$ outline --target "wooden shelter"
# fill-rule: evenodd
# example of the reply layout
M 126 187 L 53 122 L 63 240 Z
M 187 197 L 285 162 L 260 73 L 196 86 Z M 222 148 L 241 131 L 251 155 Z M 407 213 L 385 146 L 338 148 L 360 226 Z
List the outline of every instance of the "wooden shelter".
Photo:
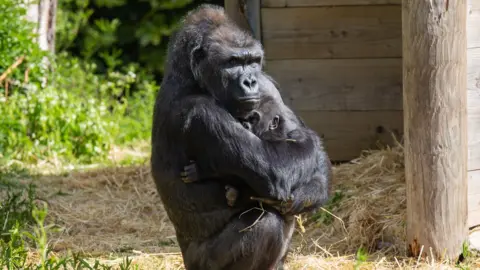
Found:
M 435 254 L 458 255 L 467 236 L 468 227 L 480 225 L 480 0 L 225 0 L 225 9 L 239 24 L 251 30 L 262 43 L 266 53 L 266 70 L 279 82 L 285 102 L 324 138 L 327 150 L 332 160 L 341 161 L 357 157 L 362 150 L 375 148 L 378 142 L 392 145 L 392 133 L 405 139 L 408 241 L 413 255 L 418 255 L 421 246 L 425 246 L 424 255 L 430 255 L 430 247 Z

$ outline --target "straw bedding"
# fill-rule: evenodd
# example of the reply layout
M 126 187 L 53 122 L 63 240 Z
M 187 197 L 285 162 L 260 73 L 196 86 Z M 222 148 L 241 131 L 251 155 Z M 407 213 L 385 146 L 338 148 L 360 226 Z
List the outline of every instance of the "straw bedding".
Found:
M 292 254 L 288 263 L 290 269 L 353 269 L 358 263 L 355 255 L 361 246 L 368 253 L 369 261 L 361 264 L 358 269 L 375 269 L 410 268 L 414 266 L 418 268 L 441 267 L 431 260 L 421 263 L 414 258 L 404 259 L 405 251 L 405 186 L 402 147 L 397 147 L 365 152 L 357 159 L 334 168 L 334 190 L 333 201 L 317 213 L 299 218 L 297 229 L 292 247 Z M 87 172 L 71 173 L 65 176 L 47 177 L 37 180 L 42 182 L 40 192 L 49 202 L 50 221 L 63 226 L 64 230 L 50 236 L 55 251 L 61 253 L 67 250 L 78 251 L 94 256 L 110 254 L 130 254 L 141 269 L 182 269 L 181 257 L 175 241 L 174 232 L 162 207 L 149 174 L 148 165 L 143 166 L 103 169 Z M 473 259 L 469 266 L 475 268 L 479 266 Z M 109 259 L 112 264 L 118 264 L 120 259 L 114 260 Z M 445 264 L 440 268 L 450 268 Z

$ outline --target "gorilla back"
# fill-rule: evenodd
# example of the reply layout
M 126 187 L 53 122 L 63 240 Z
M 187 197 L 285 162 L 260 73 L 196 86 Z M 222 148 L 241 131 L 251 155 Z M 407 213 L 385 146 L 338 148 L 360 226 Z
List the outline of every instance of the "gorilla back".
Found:
M 177 237 L 187 269 L 272 269 L 282 263 L 293 228 L 293 220 L 284 218 L 274 210 L 267 211 L 259 222 L 248 231 L 240 231 L 253 223 L 260 213 L 252 211 L 240 216 L 241 213 L 255 206 L 255 201 L 243 200 L 231 209 L 225 202 L 223 184 L 219 180 L 185 184 L 180 177 L 180 172 L 188 161 L 193 159 L 219 174 L 243 179 L 248 187 L 241 196 L 258 196 L 287 200 L 293 187 L 304 178 L 310 179 L 315 168 L 315 153 L 319 148 L 319 138 L 314 136 L 305 140 L 303 156 L 285 160 L 285 151 L 291 150 L 286 147 L 279 151 L 275 145 L 265 142 L 243 128 L 233 115 L 240 115 L 258 105 L 260 95 L 257 80 L 261 73 L 263 51 L 259 42 L 240 29 L 226 17 L 222 8 L 208 5 L 203 5 L 186 15 L 182 26 L 170 41 L 165 72 L 154 110 L 152 134 L 152 150 L 151 159 L 152 175 L 167 213 L 175 228 Z

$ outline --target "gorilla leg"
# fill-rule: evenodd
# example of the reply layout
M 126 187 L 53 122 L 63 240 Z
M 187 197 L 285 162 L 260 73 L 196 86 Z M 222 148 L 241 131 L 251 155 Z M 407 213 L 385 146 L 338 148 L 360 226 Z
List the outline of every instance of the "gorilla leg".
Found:
M 234 219 L 217 235 L 205 241 L 185 243 L 187 241 L 179 240 L 184 246 L 184 262 L 186 269 L 238 269 L 253 270 L 274 269 L 286 253 L 293 229 L 294 223 L 281 217 L 278 213 L 253 209 Z M 262 218 L 256 221 L 263 212 Z M 250 229 L 244 230 L 253 224 L 254 224 Z

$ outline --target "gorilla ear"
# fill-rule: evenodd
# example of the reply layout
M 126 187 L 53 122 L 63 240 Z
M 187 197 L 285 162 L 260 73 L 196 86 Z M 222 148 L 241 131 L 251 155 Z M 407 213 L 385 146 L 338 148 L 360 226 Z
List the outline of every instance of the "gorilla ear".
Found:
M 200 71 L 198 67 L 198 65 L 200 61 L 204 56 L 204 54 L 202 46 L 202 38 L 198 38 L 193 49 L 191 50 L 190 55 L 190 68 L 193 74 L 194 78 L 194 79 L 198 81 L 200 76 Z

